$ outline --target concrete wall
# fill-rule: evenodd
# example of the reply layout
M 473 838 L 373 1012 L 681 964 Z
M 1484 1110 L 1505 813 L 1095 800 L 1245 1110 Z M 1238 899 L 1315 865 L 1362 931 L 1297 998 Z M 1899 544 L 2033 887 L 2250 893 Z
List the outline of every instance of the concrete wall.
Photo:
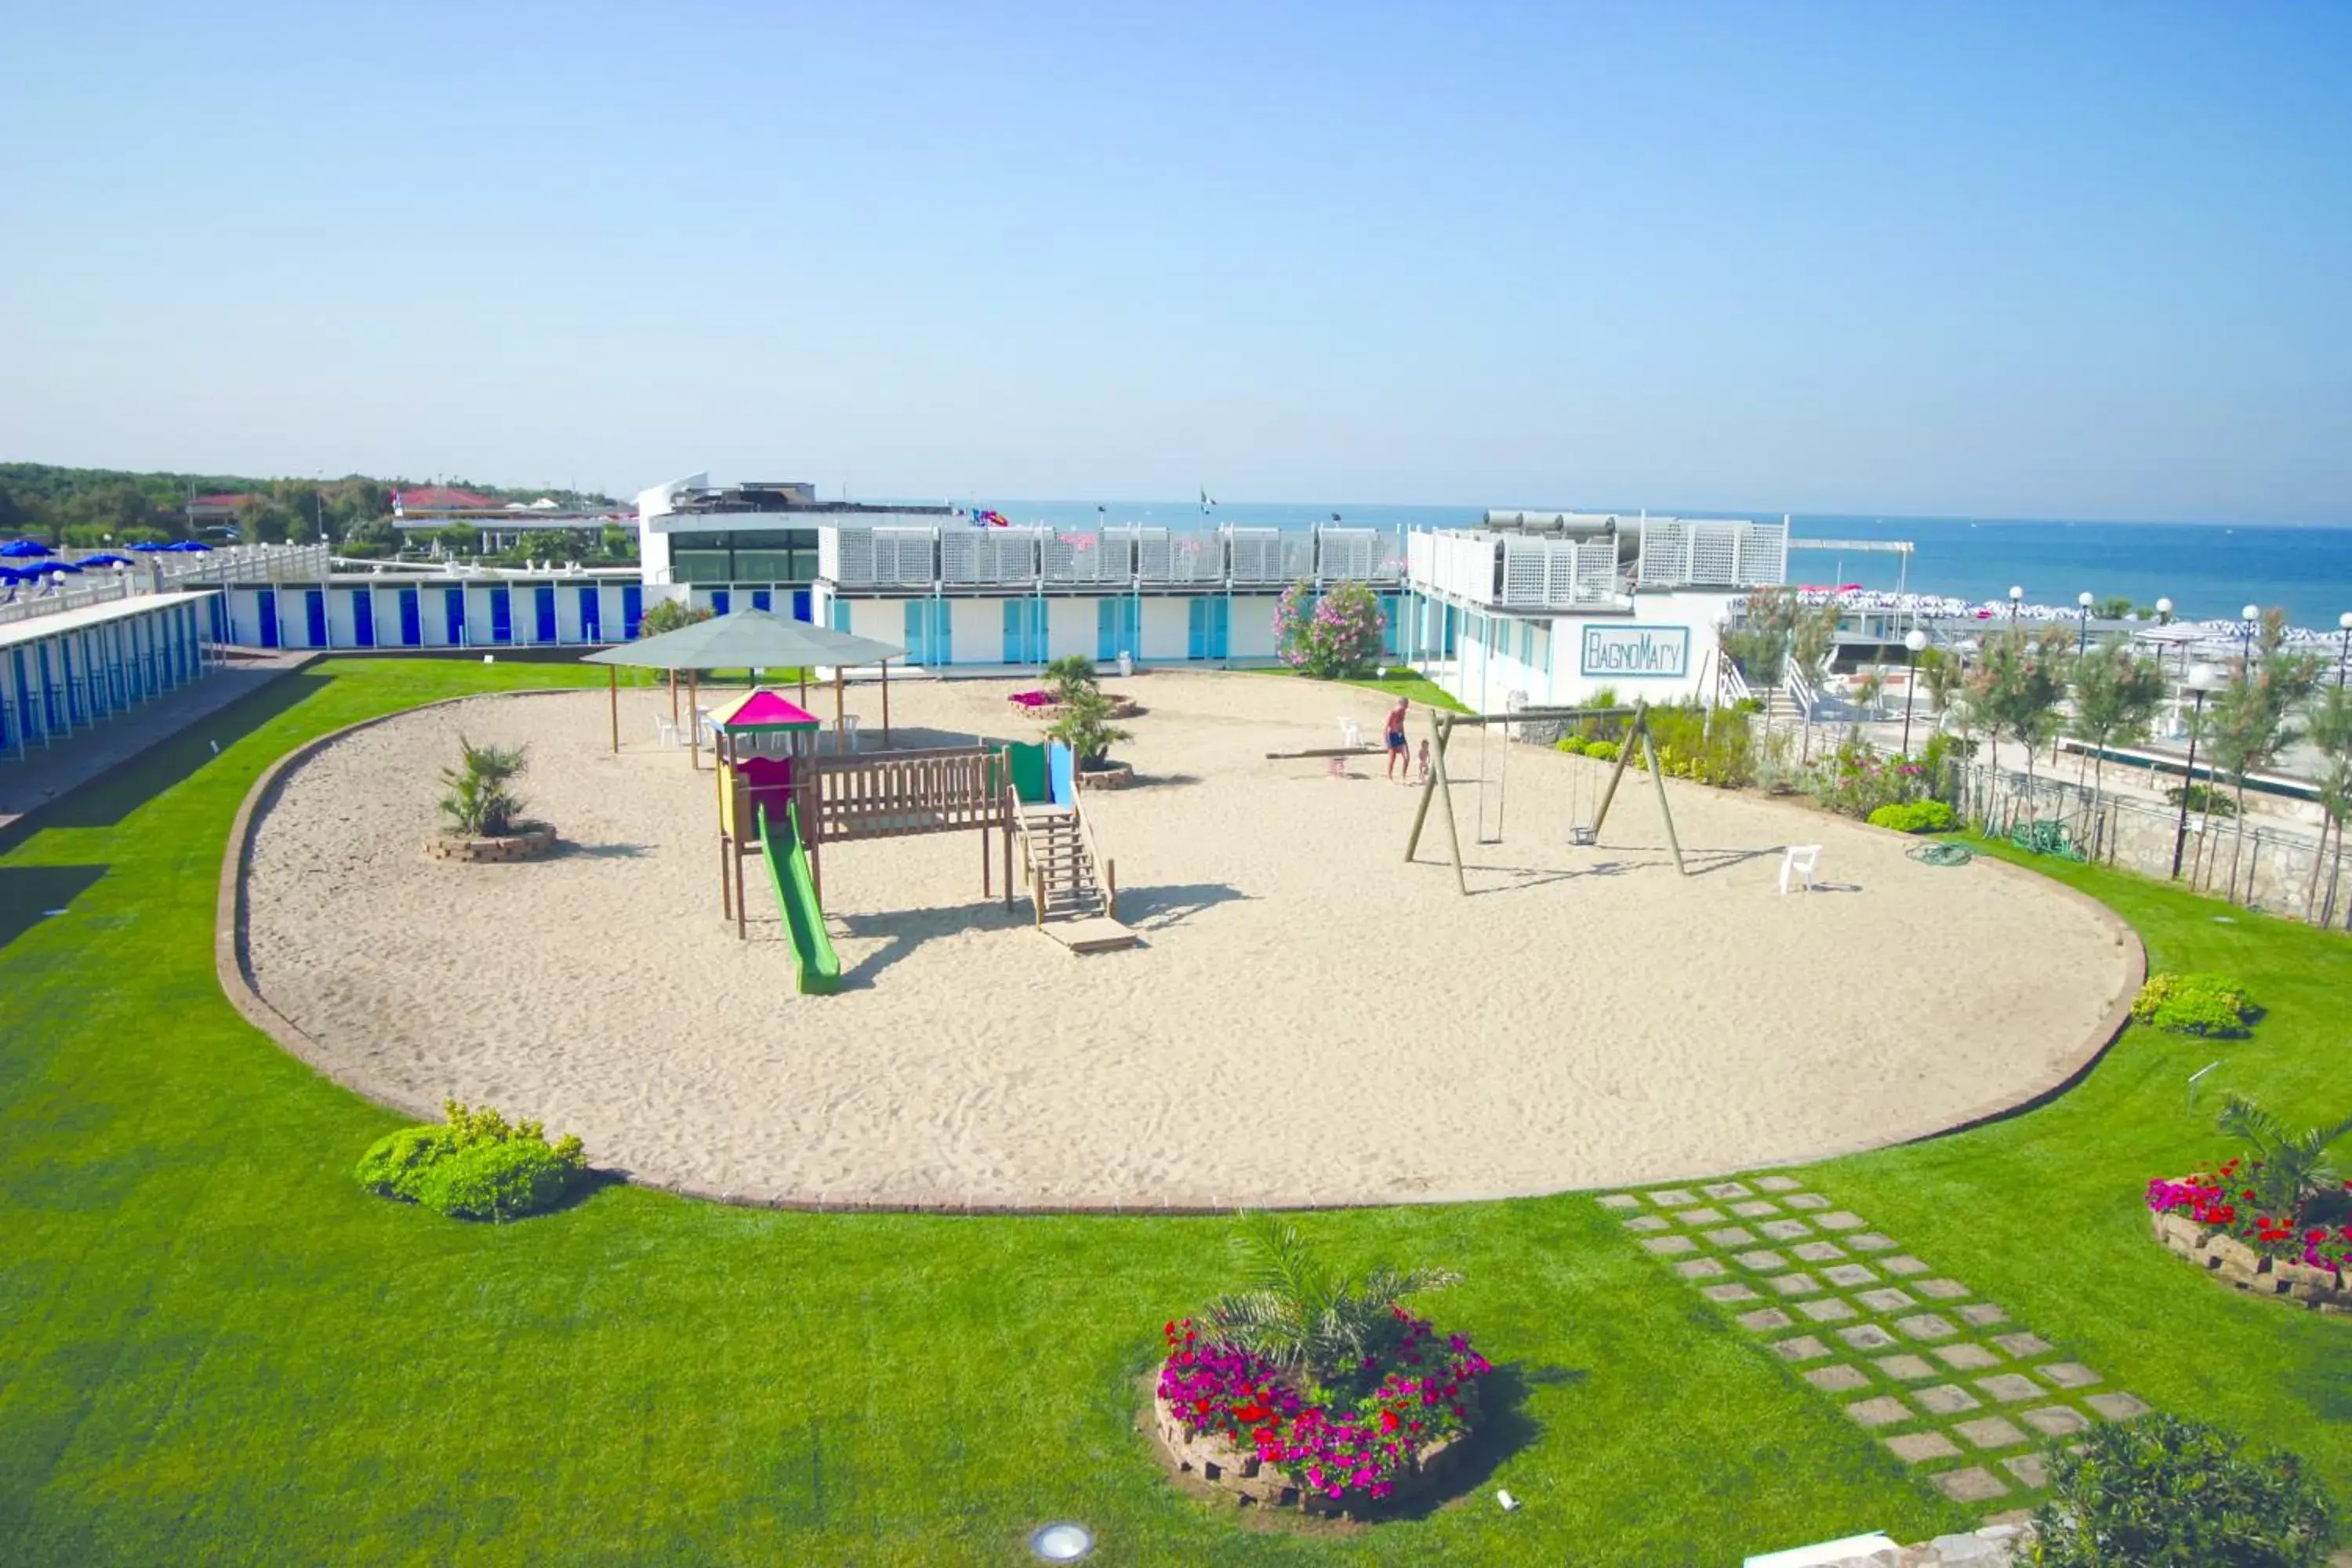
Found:
M 1184 598 L 1146 598 L 1142 602 L 1139 657 L 1152 661 L 1181 661 L 1189 657 L 1192 600 Z
M 949 601 L 950 655 L 954 663 L 985 665 L 1004 662 L 1003 600 L 994 598 L 982 599 L 957 599 Z

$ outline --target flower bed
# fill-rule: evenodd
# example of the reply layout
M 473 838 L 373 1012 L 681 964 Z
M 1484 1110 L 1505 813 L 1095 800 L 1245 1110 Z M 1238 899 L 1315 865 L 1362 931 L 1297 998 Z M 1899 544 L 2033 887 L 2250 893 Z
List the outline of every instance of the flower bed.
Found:
M 1024 716 L 1049 723 L 1059 718 L 1064 710 L 1052 692 L 1042 689 L 1009 693 L 1008 701 Z M 1139 705 L 1131 698 L 1121 694 L 1103 693 L 1104 700 L 1109 705 L 1103 717 L 1111 721 L 1134 717 L 1142 712 Z
M 1438 1342 L 1430 1324 L 1401 1308 L 1391 1308 L 1399 1331 L 1385 1355 L 1366 1355 L 1358 1380 L 1370 1391 L 1352 1400 L 1338 1391 L 1302 1389 L 1265 1360 L 1235 1346 L 1203 1341 L 1191 1318 L 1168 1323 L 1164 1331 L 1170 1352 L 1159 1373 L 1155 1400 L 1158 1428 L 1180 1468 L 1235 1495 L 1238 1505 L 1295 1506 L 1312 1513 L 1371 1513 L 1432 1489 L 1470 1435 L 1477 1418 L 1478 1384 L 1493 1368 L 1460 1333 Z
M 2254 1188 L 2239 1184 L 2246 1179 L 2240 1160 L 2232 1159 L 2210 1173 L 2198 1172 L 2179 1179 L 2151 1179 L 2146 1195 L 2156 1239 L 2236 1288 L 2258 1295 L 2280 1297 L 2332 1315 L 2352 1315 L 2352 1223 L 2320 1223 L 2318 1210 L 2341 1211 L 2343 1205 L 2324 1199 L 2307 1203 L 2299 1215 L 2284 1219 L 2258 1211 Z
M 1084 790 L 1123 789 L 1133 784 L 1135 777 L 1133 766 L 1124 763 L 1109 763 L 1101 767 L 1080 770 L 1075 774 L 1078 787 Z

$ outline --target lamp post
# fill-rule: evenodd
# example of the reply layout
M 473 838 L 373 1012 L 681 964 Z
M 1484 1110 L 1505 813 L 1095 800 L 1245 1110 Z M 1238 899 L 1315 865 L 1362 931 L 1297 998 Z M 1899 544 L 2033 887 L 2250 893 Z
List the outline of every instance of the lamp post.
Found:
M 1909 656 L 1909 677 L 1906 682 L 1906 695 L 1902 749 L 1902 754 L 1908 757 L 1913 710 L 1917 682 L 1917 656 L 1927 647 L 1928 637 L 1924 631 L 1916 627 L 1906 635 L 1904 644 Z
M 2018 617 L 2025 592 L 2021 585 L 2014 584 L 2007 591 L 2011 605 L 2010 622 L 2014 625 Z
M 2338 625 L 2342 635 L 2339 657 L 2338 683 L 2339 687 L 2345 686 L 2347 678 L 2347 661 L 2352 659 L 2352 611 L 2347 611 L 2339 616 Z
M 2078 657 L 2086 652 L 2088 623 L 2095 600 L 2092 593 L 2087 590 L 2079 593 L 2077 601 L 2080 611 L 2080 630 L 2078 636 Z
M 2171 623 L 2174 608 L 2173 602 L 2168 597 L 2159 597 L 2156 602 L 2155 607 L 2158 625 L 2168 625 Z
M 2194 771 L 2204 703 L 2209 693 L 2221 683 L 2221 672 L 2210 665 L 2200 664 L 2189 668 L 2183 681 L 2195 695 L 2195 714 L 2189 724 L 2189 747 L 2186 764 L 2170 873 L 2170 879 L 2179 880 L 2184 854 L 2189 803 L 2194 784 Z
M 2246 666 L 2251 671 L 2252 646 L 2260 625 L 2261 612 L 2259 605 L 2248 604 L 2241 609 L 2243 647 L 2243 656 Z

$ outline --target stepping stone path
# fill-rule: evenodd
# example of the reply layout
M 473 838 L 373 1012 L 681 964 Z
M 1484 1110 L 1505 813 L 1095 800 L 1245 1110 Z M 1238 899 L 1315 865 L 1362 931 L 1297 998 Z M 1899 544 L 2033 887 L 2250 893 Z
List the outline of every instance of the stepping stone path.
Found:
M 2148 1413 L 2149 1406 L 2083 1363 L 2058 1358 L 2057 1347 L 1958 1280 L 1937 1275 L 1930 1265 L 1794 1177 L 1774 1174 L 1675 1189 L 1607 1194 L 1598 1201 L 1638 1242 L 1725 1313 L 1737 1334 L 1752 1340 L 1927 1483 L 1957 1502 L 2015 1507 L 2048 1485 L 2046 1465 L 2033 1446 Z

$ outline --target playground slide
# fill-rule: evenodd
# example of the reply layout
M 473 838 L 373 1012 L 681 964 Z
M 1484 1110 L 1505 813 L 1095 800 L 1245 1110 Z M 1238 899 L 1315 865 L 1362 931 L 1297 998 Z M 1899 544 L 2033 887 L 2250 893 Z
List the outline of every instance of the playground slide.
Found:
M 797 828 L 796 807 L 787 804 L 782 824 L 784 853 L 780 861 L 778 835 L 771 831 L 764 805 L 758 809 L 758 823 L 764 859 L 793 952 L 798 990 L 802 994 L 831 994 L 838 991 L 840 977 L 838 959 L 826 931 L 810 871 L 806 851 Z

